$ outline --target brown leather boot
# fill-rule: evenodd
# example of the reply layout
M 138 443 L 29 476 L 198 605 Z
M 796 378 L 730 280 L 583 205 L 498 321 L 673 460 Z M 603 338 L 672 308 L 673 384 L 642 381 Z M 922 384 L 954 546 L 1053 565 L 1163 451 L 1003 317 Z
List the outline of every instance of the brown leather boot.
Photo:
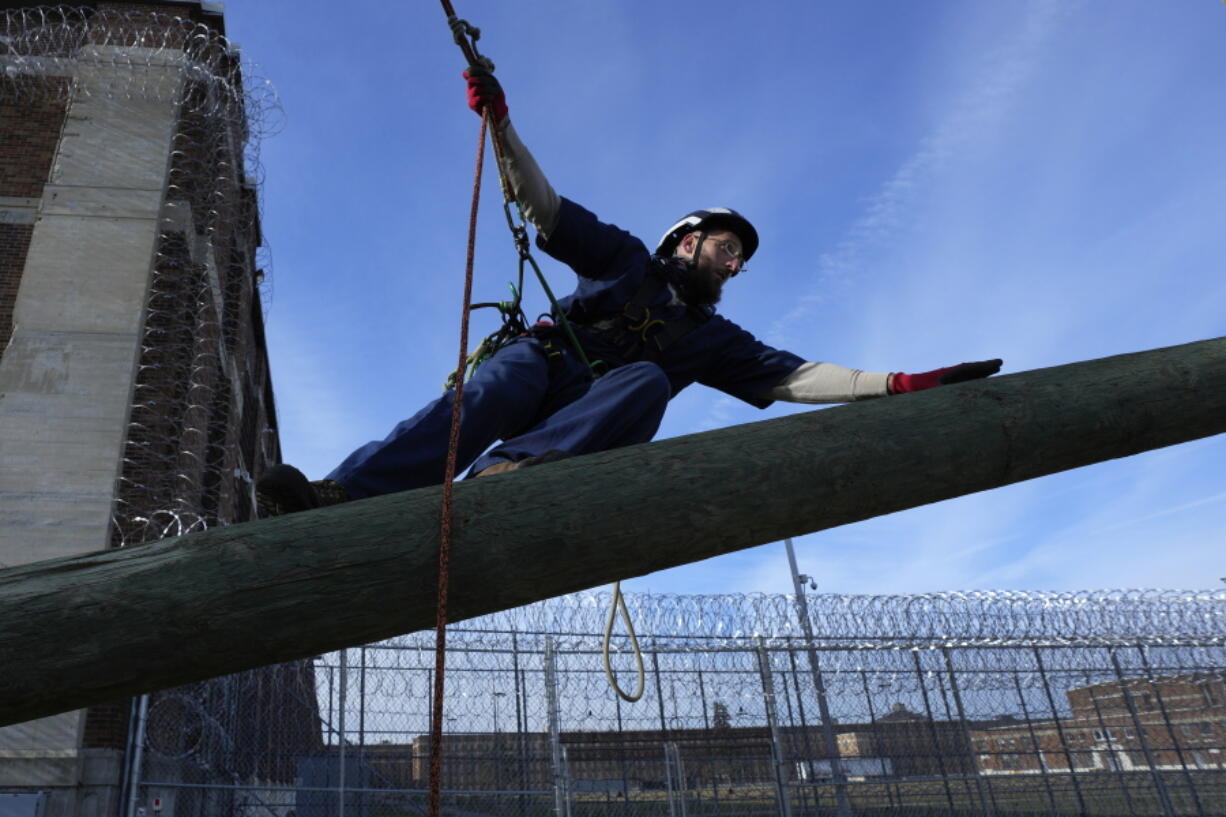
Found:
M 544 452 L 540 455 L 531 456 L 518 461 L 501 460 L 476 473 L 474 477 L 485 477 L 513 471 L 523 468 L 560 460 L 574 456 L 572 453 L 556 449 L 552 449 Z
M 331 480 L 310 481 L 297 469 L 289 465 L 279 464 L 268 469 L 256 484 L 259 518 L 266 518 L 347 502 L 350 498 L 344 486 L 338 482 Z

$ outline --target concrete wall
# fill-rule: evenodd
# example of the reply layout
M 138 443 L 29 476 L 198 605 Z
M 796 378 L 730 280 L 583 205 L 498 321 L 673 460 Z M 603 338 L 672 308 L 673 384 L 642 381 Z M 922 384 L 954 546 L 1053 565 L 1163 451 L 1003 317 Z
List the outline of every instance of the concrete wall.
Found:
M 141 344 L 144 308 L 158 234 L 177 109 L 173 102 L 183 71 L 172 55 L 155 56 L 142 49 L 114 49 L 115 55 L 130 54 L 134 63 L 162 62 L 143 70 L 159 90 L 154 101 L 78 92 L 71 105 L 48 183 L 43 190 L 13 311 L 13 334 L 0 362 L 0 548 L 0 564 L 12 565 L 99 550 L 107 545 L 111 508 L 128 419 L 135 368 Z M 90 812 L 107 813 L 109 794 L 103 790 L 75 790 L 70 798 L 61 787 L 76 787 L 88 765 L 96 782 L 118 774 L 113 753 L 97 757 L 79 751 L 82 713 L 74 712 L 0 729 L 0 769 L 24 777 L 22 784 L 55 789 L 47 817 Z M 81 62 L 77 78 L 83 89 L 123 85 L 122 67 Z

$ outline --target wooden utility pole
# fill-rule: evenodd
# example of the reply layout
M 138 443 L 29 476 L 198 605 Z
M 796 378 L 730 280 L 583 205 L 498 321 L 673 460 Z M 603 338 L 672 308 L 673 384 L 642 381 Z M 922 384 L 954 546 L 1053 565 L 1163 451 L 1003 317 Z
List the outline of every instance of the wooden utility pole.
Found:
M 454 621 L 778 540 L 1226 431 L 1226 342 L 1225 338 L 994 378 L 629 447 L 457 485 L 450 605 Z M 434 617 L 439 488 L 430 488 L 181 537 L 146 546 L 41 562 L 0 572 L 0 725 L 431 627 Z

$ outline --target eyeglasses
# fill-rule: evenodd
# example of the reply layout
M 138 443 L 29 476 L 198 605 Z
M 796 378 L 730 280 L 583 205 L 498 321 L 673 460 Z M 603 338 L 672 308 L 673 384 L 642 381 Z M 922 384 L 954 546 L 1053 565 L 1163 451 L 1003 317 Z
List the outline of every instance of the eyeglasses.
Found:
M 712 241 L 717 250 L 725 256 L 738 262 L 737 269 L 731 273 L 734 276 L 746 270 L 745 259 L 739 246 L 728 239 L 721 239 Z

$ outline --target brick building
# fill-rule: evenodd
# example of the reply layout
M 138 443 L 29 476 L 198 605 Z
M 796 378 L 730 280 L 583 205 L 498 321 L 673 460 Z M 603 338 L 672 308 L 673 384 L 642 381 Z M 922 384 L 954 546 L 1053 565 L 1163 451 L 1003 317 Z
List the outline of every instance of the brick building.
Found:
M 3 3 L 0 69 L 0 568 L 116 547 L 133 547 L 171 535 L 252 518 L 252 478 L 280 456 L 263 329 L 257 254 L 261 243 L 256 191 L 245 153 L 252 127 L 238 55 L 225 39 L 220 4 L 204 2 L 99 2 L 70 8 Z M 296 770 L 264 750 L 272 739 L 308 754 L 321 744 L 310 664 L 297 663 L 0 728 L 0 791 L 39 801 L 46 817 L 119 814 L 120 803 L 149 796 L 129 784 L 141 774 L 167 780 L 292 781 Z M 204 794 L 161 792 L 178 816 L 218 812 Z M 134 750 L 138 731 L 148 749 L 139 768 Z
M 969 740 L 969 730 L 982 728 L 999 721 L 982 721 L 968 722 L 932 719 L 907 709 L 901 704 L 896 704 L 891 711 L 871 723 L 841 728 L 837 739 L 841 757 L 860 759 L 879 759 L 892 776 L 904 778 L 934 776 L 961 775 L 973 772 L 974 763 Z
M 972 736 L 978 768 L 986 774 L 1016 774 L 1079 771 L 1131 771 L 1201 769 L 1226 770 L 1226 674 L 1208 673 L 1110 681 L 1071 689 L 1066 694 L 1071 711 L 1068 717 L 974 731 Z
M 616 732 L 562 732 L 558 738 L 571 785 L 600 785 L 615 791 L 661 790 L 667 787 L 667 753 L 683 759 L 684 777 L 690 787 L 773 784 L 777 770 L 768 727 L 730 727 L 722 729 L 631 730 Z M 838 724 L 834 729 L 839 754 L 849 778 L 891 777 L 896 778 L 963 775 L 975 772 L 975 762 L 968 736 L 973 731 L 1000 725 L 1002 720 L 968 722 L 933 720 L 899 705 L 872 723 Z M 469 733 L 449 735 L 444 740 L 443 785 L 450 789 L 548 788 L 554 784 L 550 742 L 546 733 L 509 734 Z M 788 779 L 794 781 L 831 777 L 831 766 L 821 727 L 779 727 L 780 755 Z M 408 746 L 365 747 L 385 768 L 386 774 L 411 786 L 424 786 L 428 778 L 430 737 L 421 735 Z

